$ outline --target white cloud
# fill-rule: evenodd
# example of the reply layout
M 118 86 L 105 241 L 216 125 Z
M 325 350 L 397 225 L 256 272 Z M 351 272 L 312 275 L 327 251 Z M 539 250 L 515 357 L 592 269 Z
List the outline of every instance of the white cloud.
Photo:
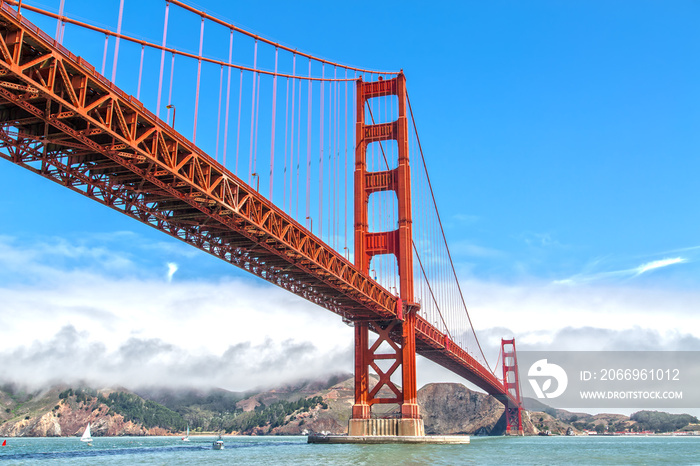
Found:
M 555 284 L 574 285 L 593 282 L 595 281 L 616 279 L 633 278 L 648 272 L 658 269 L 684 263 L 689 262 L 688 258 L 679 257 L 651 261 L 644 263 L 636 267 L 618 270 L 599 272 L 589 272 L 578 274 L 566 279 L 558 280 L 554 281 Z M 594 265 L 598 265 L 602 262 L 597 260 Z
M 176 263 L 172 262 L 168 262 L 167 265 L 168 269 L 167 276 L 167 280 L 168 282 L 172 282 L 172 280 L 173 276 L 178 269 L 178 265 Z
M 150 386 L 181 387 L 224 387 L 238 392 L 258 387 L 269 387 L 280 383 L 315 377 L 332 372 L 333 366 L 346 368 L 352 365 L 352 352 L 348 345 L 324 352 L 309 342 L 298 342 L 291 339 L 276 341 L 269 339 L 257 344 L 247 341 L 229 345 L 224 351 L 217 353 L 201 350 L 193 351 L 185 341 L 182 345 L 167 343 L 157 338 L 130 338 L 111 351 L 87 331 L 80 331 L 68 324 L 50 338 L 0 353 L 0 357 L 4 362 L 0 369 L 0 380 L 13 382 L 36 389 L 56 382 L 71 383 L 86 382 L 94 386 L 125 386 L 132 389 Z
M 171 377 L 161 380 L 218 384 L 226 388 L 248 388 L 291 377 L 295 374 L 322 373 L 352 370 L 352 351 L 353 331 L 337 316 L 283 290 L 255 279 L 225 277 L 207 280 L 180 279 L 176 284 L 159 277 L 157 267 L 151 272 L 141 270 L 141 264 L 135 264 L 129 273 L 114 274 L 111 268 L 101 268 L 99 256 L 92 255 L 94 262 L 78 267 L 71 261 L 50 261 L 36 251 L 51 249 L 40 245 L 36 248 L 24 247 L 9 241 L 0 241 L 0 274 L 5 278 L 0 284 L 0 320 L 0 352 L 4 361 L 26 361 L 28 355 L 41 354 L 54 363 L 41 366 L 48 375 L 63 371 L 74 379 L 113 374 L 125 385 L 133 384 L 150 374 L 166 374 L 177 360 L 209 361 L 214 368 L 218 364 L 229 379 L 222 376 L 213 377 L 202 367 L 202 377 L 194 377 L 195 369 L 173 371 Z M 66 341 L 61 337 L 66 331 L 82 342 L 74 349 L 94 353 L 97 359 L 121 358 L 123 363 L 104 371 L 96 364 L 57 364 L 58 353 L 47 349 L 48 342 Z M 148 359 L 145 370 L 135 351 L 128 353 L 140 369 L 129 370 L 127 354 L 122 349 L 136 347 L 137 342 L 158 342 L 157 356 Z M 240 348 L 245 345 L 245 364 L 239 360 L 240 372 L 231 364 L 221 366 L 220 361 L 231 347 Z M 6 363 L 0 373 L 4 377 L 15 377 L 12 372 L 31 378 L 20 363 Z M 282 369 L 277 362 L 297 353 L 300 347 L 305 349 L 298 362 Z M 74 255 L 69 244 L 58 255 L 63 258 Z
M 694 289 L 688 290 L 655 288 L 650 286 L 636 287 L 627 282 L 623 284 L 587 284 L 574 287 L 564 287 L 537 281 L 517 284 L 464 280 L 462 287 L 476 328 L 488 328 L 496 325 L 506 327 L 517 334 L 545 329 L 553 331 L 568 327 L 598 327 L 619 330 L 631 328 L 635 326 L 663 331 L 681 329 L 700 329 L 700 318 L 696 303 L 700 302 L 700 291 Z
M 679 257 L 673 258 L 658 260 L 646 263 L 641 265 L 635 269 L 637 275 L 656 269 L 676 264 L 687 262 L 687 259 Z
M 126 385 L 159 380 L 171 384 L 212 384 L 236 390 L 284 382 L 293 376 L 352 371 L 353 331 L 339 317 L 285 291 L 255 279 L 225 277 L 206 280 L 185 277 L 171 284 L 162 277 L 162 262 L 155 264 L 151 275 L 140 270 L 138 262 L 116 273 L 114 268 L 99 267 L 101 255 L 84 248 L 81 255 L 94 261 L 79 267 L 71 261 L 49 261 L 37 251 L 48 251 L 50 247 L 25 248 L 4 237 L 0 242 L 0 273 L 4 278 L 0 285 L 0 357 L 5 363 L 0 372 L 2 378 L 25 378 L 29 381 L 62 376 L 75 380 L 91 378 Z M 498 283 L 471 279 L 462 281 L 462 289 L 487 359 L 495 367 L 501 338 L 515 337 L 519 349 L 687 349 L 698 349 L 700 316 L 697 312 L 700 290 L 671 290 L 593 283 L 568 288 L 536 281 L 525 283 Z M 418 371 L 419 383 L 461 380 L 456 376 L 422 359 Z M 69 241 L 62 254 L 71 256 Z M 73 364 L 62 364 L 72 357 Z M 120 254 L 112 253 L 118 263 Z

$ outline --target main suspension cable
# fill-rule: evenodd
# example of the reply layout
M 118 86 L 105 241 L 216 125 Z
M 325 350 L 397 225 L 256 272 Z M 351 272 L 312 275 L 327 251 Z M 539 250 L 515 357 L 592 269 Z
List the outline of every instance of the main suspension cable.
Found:
M 353 80 L 348 78 L 325 78 L 297 76 L 260 69 L 252 68 L 215 59 L 199 56 L 195 54 L 182 51 L 140 39 L 81 21 L 73 19 L 62 14 L 58 14 L 22 2 L 22 8 L 58 20 L 63 24 L 68 23 L 113 37 L 165 52 L 172 53 L 201 61 L 267 75 L 317 81 L 338 81 Z M 309 59 L 321 63 L 366 73 L 372 73 L 388 75 L 398 75 L 398 71 L 374 71 L 340 64 L 297 51 L 291 48 L 274 42 L 246 31 L 232 24 L 225 22 L 176 0 L 167 0 L 166 7 L 171 3 L 218 24 L 262 42 Z M 17 6 L 20 2 L 16 0 L 5 0 L 9 5 Z

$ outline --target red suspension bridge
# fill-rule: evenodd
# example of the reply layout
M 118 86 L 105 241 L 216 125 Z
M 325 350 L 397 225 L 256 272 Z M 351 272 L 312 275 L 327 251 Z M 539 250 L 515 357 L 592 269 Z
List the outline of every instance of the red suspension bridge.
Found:
M 476 337 L 450 255 L 430 183 L 403 73 L 365 70 L 323 60 L 259 37 L 177 0 L 164 1 L 162 40 L 137 38 L 121 33 L 125 2 L 120 0 L 116 31 L 65 16 L 63 0 L 56 13 L 23 2 L 0 0 L 0 153 L 2 157 L 263 278 L 337 314 L 355 327 L 355 399 L 349 433 L 366 436 L 377 430 L 371 407 L 376 404 L 396 404 L 400 415 L 390 427 L 394 435 L 423 435 L 423 429 L 416 398 L 416 354 L 420 354 L 475 384 L 504 403 L 508 430 L 522 431 L 520 391 L 514 340 L 502 340 L 499 371 L 491 369 Z M 199 32 L 198 54 L 170 44 L 173 18 L 188 19 Z M 85 46 L 86 59 L 72 53 L 84 44 L 103 41 L 101 53 Z M 55 22 L 55 35 L 49 35 L 33 23 L 41 23 L 46 30 L 50 21 Z M 369 377 L 370 370 L 378 375 L 378 383 Z M 105 78 L 110 61 L 111 78 Z

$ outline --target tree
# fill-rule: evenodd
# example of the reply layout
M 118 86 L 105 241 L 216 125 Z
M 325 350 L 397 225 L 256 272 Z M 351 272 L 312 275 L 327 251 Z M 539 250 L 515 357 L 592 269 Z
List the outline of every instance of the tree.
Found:
M 664 412 L 652 411 L 639 411 L 631 415 L 630 419 L 637 422 L 641 430 L 649 430 L 657 432 L 671 432 L 682 428 L 691 423 L 698 423 L 698 418 L 687 414 L 672 414 Z

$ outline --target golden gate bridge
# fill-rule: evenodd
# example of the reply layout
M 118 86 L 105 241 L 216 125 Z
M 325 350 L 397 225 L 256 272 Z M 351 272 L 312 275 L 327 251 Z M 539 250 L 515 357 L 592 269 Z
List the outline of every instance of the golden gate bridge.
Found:
M 163 29 L 156 29 L 161 41 L 122 34 L 125 0 L 120 0 L 116 31 L 64 15 L 65 0 L 60 0 L 58 14 L 17 0 L 0 0 L 0 156 L 10 161 L 233 264 L 337 314 L 355 328 L 355 398 L 349 428 L 350 435 L 371 435 L 378 430 L 374 404 L 396 404 L 398 411 L 385 433 L 407 437 L 425 434 L 416 399 L 416 354 L 422 355 L 480 387 L 504 404 L 507 430 L 522 433 L 522 407 L 514 339 L 503 339 L 497 367 L 491 368 L 479 344 L 459 283 L 437 208 L 403 72 L 367 70 L 325 60 L 270 41 L 177 0 L 163 2 Z M 181 29 L 185 18 L 200 31 L 196 54 L 172 43 L 172 23 Z M 33 23 L 56 21 L 53 37 Z M 89 46 L 104 41 L 101 55 Z M 84 47 L 87 59 L 71 51 Z M 105 77 L 111 60 L 111 78 Z

